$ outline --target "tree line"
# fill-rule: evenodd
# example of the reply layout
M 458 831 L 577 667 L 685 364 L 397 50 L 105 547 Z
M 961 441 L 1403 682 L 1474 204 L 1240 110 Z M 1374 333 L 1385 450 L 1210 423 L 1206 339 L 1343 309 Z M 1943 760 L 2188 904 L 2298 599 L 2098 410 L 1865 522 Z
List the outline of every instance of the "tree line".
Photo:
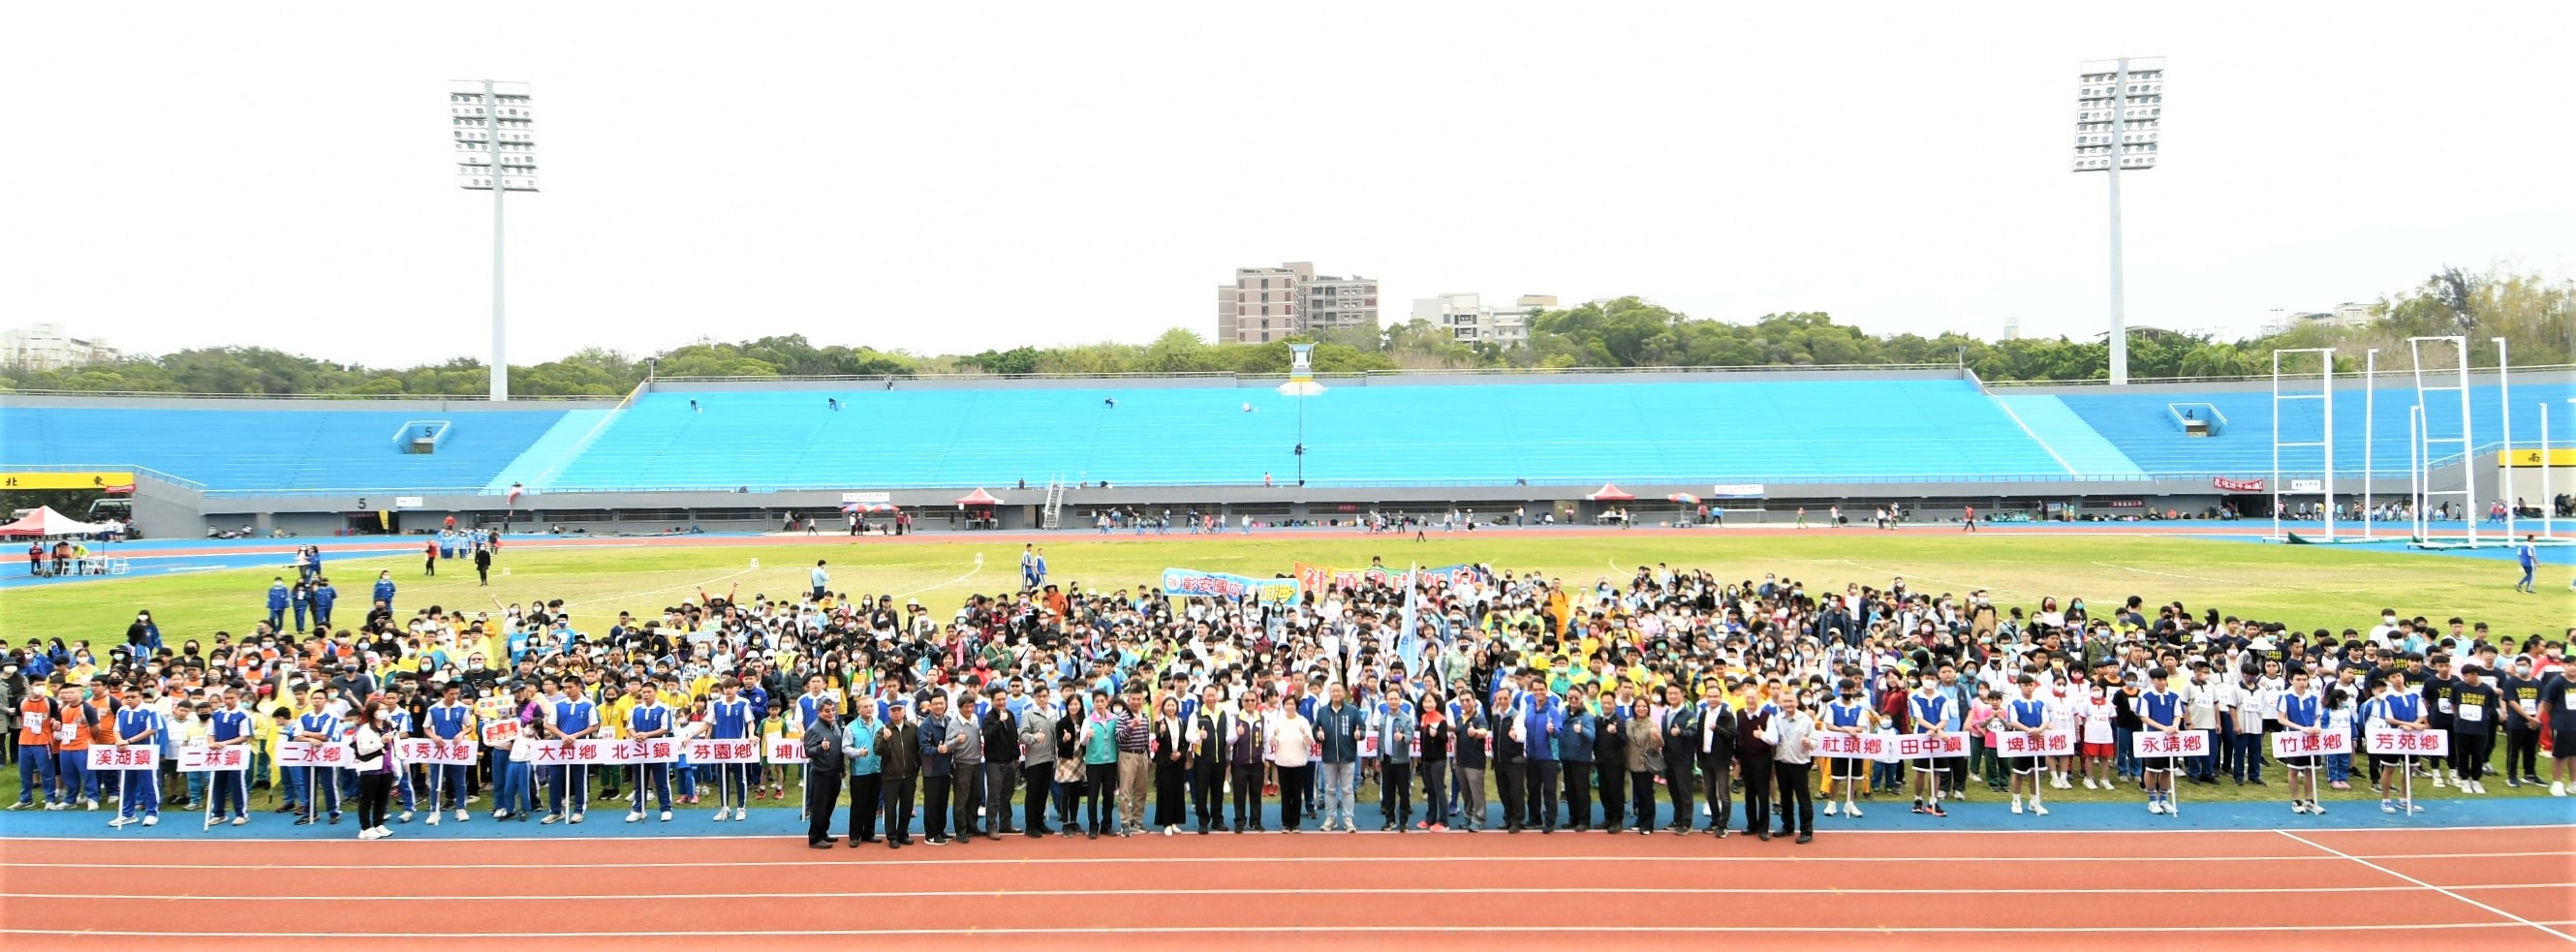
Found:
M 1420 318 L 1380 328 L 1293 339 L 1315 344 L 1314 367 L 1324 373 L 1433 369 L 1555 369 L 1661 367 L 1780 367 L 1914 363 L 1964 365 L 1988 381 L 2081 381 L 2107 378 L 2108 346 L 2103 339 L 2037 338 L 1987 340 L 1961 333 L 1872 335 L 1818 312 L 1774 313 L 1744 324 L 1694 318 L 1634 296 L 1541 312 L 1532 319 L 1527 345 L 1458 342 L 1447 329 Z M 595 346 L 554 361 L 510 368 L 511 393 L 520 396 L 620 396 L 634 389 L 647 375 L 725 377 L 1228 373 L 1253 376 L 1284 375 L 1290 366 L 1289 341 L 1260 344 L 1209 343 L 1191 330 L 1175 328 L 1144 344 L 1103 343 L 935 355 L 813 343 L 797 334 L 730 343 L 704 340 L 642 358 Z M 2383 370 L 2407 368 L 2407 337 L 2465 334 L 2477 365 L 2494 365 L 2491 337 L 2507 337 L 2516 366 L 2576 362 L 2576 294 L 2567 282 L 2501 267 L 2482 274 L 2445 269 L 2405 293 L 2382 297 L 2362 327 L 2305 326 L 2239 341 L 2139 326 L 2130 331 L 2129 361 L 2132 378 L 2206 378 L 2268 375 L 2274 349 L 2335 346 L 2340 370 L 2359 371 L 2364 349 L 2379 348 Z M 46 371 L 0 367 L 0 389 L 258 395 L 480 396 L 488 391 L 488 368 L 470 357 L 400 369 L 336 363 L 261 347 L 220 347 Z

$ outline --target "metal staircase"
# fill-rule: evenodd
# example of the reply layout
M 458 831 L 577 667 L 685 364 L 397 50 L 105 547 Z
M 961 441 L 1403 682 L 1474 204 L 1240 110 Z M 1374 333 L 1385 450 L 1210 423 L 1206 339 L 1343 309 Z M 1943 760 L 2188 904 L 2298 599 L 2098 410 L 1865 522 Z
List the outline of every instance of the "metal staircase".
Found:
M 1060 515 L 1067 488 L 1062 482 L 1060 474 L 1050 478 L 1046 491 L 1045 501 L 1042 511 L 1041 528 L 1049 530 L 1060 528 Z

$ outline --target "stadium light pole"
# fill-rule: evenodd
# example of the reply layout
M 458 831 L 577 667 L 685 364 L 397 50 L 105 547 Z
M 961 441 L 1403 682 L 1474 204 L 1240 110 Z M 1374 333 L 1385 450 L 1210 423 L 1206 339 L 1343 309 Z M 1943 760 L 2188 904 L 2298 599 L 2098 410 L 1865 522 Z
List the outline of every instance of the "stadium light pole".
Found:
M 448 95 L 460 186 L 469 190 L 489 190 L 493 197 L 492 327 L 489 400 L 502 403 L 509 398 L 504 301 L 504 201 L 507 191 L 537 191 L 529 86 L 523 82 L 449 81 Z
M 2106 172 L 2108 198 L 2110 315 L 2108 338 L 2109 384 L 2125 385 L 2128 381 L 2121 224 L 2120 171 L 2141 171 L 2155 167 L 2160 129 L 2164 62 L 2163 57 L 2123 58 L 2083 63 L 2079 79 L 2079 106 L 2073 172 Z
M 2373 431 L 2375 427 L 2375 358 L 2379 348 L 2367 348 L 2365 355 L 2365 368 L 2363 376 L 2365 407 L 2361 515 L 2361 538 L 2368 540 L 2374 538 L 2374 516 L 2372 510 L 2372 481 L 2374 474 L 2372 454 L 2374 450 Z
M 2510 415 L 2509 368 L 2506 337 L 2498 336 L 2491 339 L 2497 349 L 2501 436 L 2505 466 L 2501 467 L 2501 485 L 2499 495 L 2505 506 L 2505 529 L 2508 545 L 2514 535 L 2518 513 L 2518 499 L 2514 496 Z M 2473 478 L 2476 469 L 2472 465 L 2469 470 Z

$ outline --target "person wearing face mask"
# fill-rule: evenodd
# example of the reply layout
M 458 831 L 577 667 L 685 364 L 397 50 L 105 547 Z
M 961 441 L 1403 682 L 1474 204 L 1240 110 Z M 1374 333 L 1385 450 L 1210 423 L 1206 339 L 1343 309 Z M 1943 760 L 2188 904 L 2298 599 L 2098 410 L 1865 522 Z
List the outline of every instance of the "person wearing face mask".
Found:
M 385 825 L 394 781 L 395 759 L 391 748 L 396 735 L 390 717 L 390 712 L 384 701 L 370 698 L 359 708 L 358 727 L 352 741 L 360 783 L 358 813 L 360 829 L 357 838 L 368 840 L 387 838 L 394 834 Z
M 1825 705 L 1825 718 L 1818 730 L 1851 735 L 1866 734 L 1875 729 L 1876 713 L 1863 701 L 1858 681 L 1846 677 L 1837 683 L 1836 699 Z M 1843 811 L 1855 819 L 1863 815 L 1855 800 L 1867 762 L 1859 758 L 1843 757 L 1831 761 L 1832 784 L 1843 794 Z M 1829 796 L 1821 812 L 1828 817 L 1836 815 L 1836 804 Z

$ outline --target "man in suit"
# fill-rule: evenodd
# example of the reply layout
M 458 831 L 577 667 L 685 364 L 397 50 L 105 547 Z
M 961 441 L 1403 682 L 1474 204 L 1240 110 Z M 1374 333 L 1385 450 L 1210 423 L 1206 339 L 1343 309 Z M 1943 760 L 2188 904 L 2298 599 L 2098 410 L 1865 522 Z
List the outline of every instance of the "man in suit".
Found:
M 987 705 L 981 717 L 981 742 L 983 762 L 983 805 L 986 838 L 997 839 L 1003 834 L 1020 832 L 1011 826 L 1011 796 L 1020 783 L 1019 769 L 1022 756 L 1019 738 L 1019 726 L 1007 703 L 1006 688 L 997 681 L 987 688 Z
M 929 695 L 917 734 L 922 783 L 922 819 L 925 841 L 930 845 L 945 845 L 949 842 L 948 821 L 951 791 L 955 781 L 952 755 L 963 742 L 949 737 L 950 722 L 945 695 L 934 691 Z
M 882 758 L 881 775 L 881 792 L 889 848 L 899 848 L 911 844 L 910 826 L 914 815 L 914 796 L 916 781 L 922 770 L 924 747 L 918 725 L 909 719 L 907 699 L 897 696 L 888 702 L 885 726 L 877 751 Z
M 1700 731 L 1696 746 L 1696 757 L 1703 785 L 1703 792 L 1712 812 L 1711 835 L 1721 838 L 1726 836 L 1732 810 L 1730 791 L 1732 770 L 1738 727 L 1735 714 L 1726 703 L 1717 681 L 1712 679 L 1703 688 L 1699 715 Z
M 955 842 L 964 842 L 983 833 L 977 816 L 982 805 L 984 746 L 982 716 L 978 710 L 975 694 L 970 690 L 961 694 L 955 707 L 948 715 L 947 735 L 955 748 L 950 755 L 953 777 L 953 821 L 951 832 Z
M 1055 728 L 1061 712 L 1051 703 L 1049 691 L 1035 691 L 1029 703 L 1016 718 L 1021 757 L 1022 777 L 1025 786 L 1022 829 L 1026 836 L 1037 839 L 1051 832 L 1045 821 L 1046 804 L 1050 801 L 1057 756 Z
M 1201 835 L 1210 834 L 1218 824 L 1224 804 L 1221 788 L 1227 775 L 1231 752 L 1220 722 L 1220 691 L 1215 685 L 1202 687 L 1197 708 L 1190 722 L 1195 750 L 1187 780 Z
M 837 840 L 829 834 L 841 791 L 844 768 L 844 739 L 838 716 L 838 704 L 829 704 L 818 707 L 819 721 L 804 734 L 804 754 L 807 759 L 806 782 L 809 848 L 824 849 L 831 847 Z M 859 833 L 853 828 L 852 834 L 855 838 Z
M 1521 718 L 1521 699 L 1509 683 L 1499 687 L 1492 708 L 1492 721 L 1495 726 L 1492 767 L 1506 831 L 1516 833 L 1523 829 L 1527 804 L 1524 786 L 1526 724 Z
M 1691 831 L 1695 819 L 1694 798 L 1698 743 L 1702 734 L 1702 710 L 1686 701 L 1682 687 L 1676 684 L 1666 686 L 1667 709 L 1661 734 L 1667 793 L 1672 805 L 1674 819 L 1669 828 L 1678 835 Z

